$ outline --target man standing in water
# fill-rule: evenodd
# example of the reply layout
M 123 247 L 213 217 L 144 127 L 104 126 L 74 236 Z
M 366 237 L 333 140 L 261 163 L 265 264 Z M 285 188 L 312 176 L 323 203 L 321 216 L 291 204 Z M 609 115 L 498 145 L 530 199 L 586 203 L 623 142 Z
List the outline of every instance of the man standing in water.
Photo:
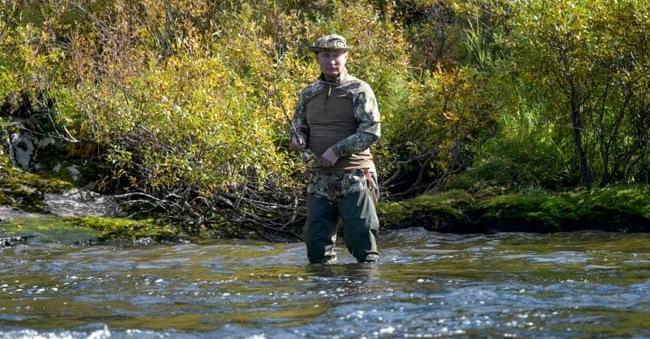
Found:
M 368 84 L 348 74 L 346 68 L 349 47 L 345 39 L 339 35 L 334 34 L 320 37 L 311 48 L 316 55 L 321 73 L 318 81 L 302 90 L 293 119 L 295 130 L 291 143 L 291 149 L 310 150 L 316 157 L 309 170 L 307 188 L 307 203 L 308 215 L 303 236 L 307 247 L 308 258 L 311 263 L 332 263 L 336 261 L 335 245 L 338 219 L 342 220 L 344 238 L 348 249 L 358 262 L 375 262 L 378 258 L 375 235 L 379 227 L 375 206 L 378 195 L 376 170 L 369 147 L 380 138 L 380 119 L 378 105 L 373 92 Z

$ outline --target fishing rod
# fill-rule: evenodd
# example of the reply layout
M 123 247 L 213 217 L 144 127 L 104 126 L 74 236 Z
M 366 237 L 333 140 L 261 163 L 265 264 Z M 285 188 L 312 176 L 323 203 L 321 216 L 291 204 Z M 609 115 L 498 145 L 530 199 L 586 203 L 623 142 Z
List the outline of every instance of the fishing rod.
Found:
M 311 151 L 305 147 L 303 146 L 304 147 L 299 147 L 300 151 L 301 159 L 305 162 L 309 163 L 310 161 L 315 160 L 317 159 L 316 155 Z M 297 141 L 301 141 L 301 144 L 304 145 L 304 141 L 301 139 L 293 122 L 288 116 L 285 110 L 285 115 L 289 120 L 289 125 L 294 138 L 296 138 Z
M 279 98 L 278 98 L 284 115 L 288 122 L 291 130 L 292 138 L 295 137 L 298 141 L 302 141 L 294 124 L 288 113 L 283 101 Z M 304 162 L 308 163 L 314 160 L 318 159 L 314 153 L 305 147 L 300 147 L 300 152 L 301 158 Z M 276 96 L 280 95 L 275 91 Z

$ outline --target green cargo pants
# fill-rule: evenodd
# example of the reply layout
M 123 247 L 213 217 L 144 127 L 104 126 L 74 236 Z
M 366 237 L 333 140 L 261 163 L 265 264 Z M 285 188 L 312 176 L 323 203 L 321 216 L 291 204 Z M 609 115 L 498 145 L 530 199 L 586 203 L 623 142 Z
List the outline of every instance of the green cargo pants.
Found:
M 308 258 L 311 263 L 331 263 L 336 261 L 335 245 L 339 218 L 342 222 L 345 244 L 351 254 L 360 262 L 375 262 L 378 258 L 378 254 L 375 236 L 379 228 L 378 218 L 376 213 L 374 191 L 377 187 L 348 193 L 333 201 L 315 194 L 307 194 L 307 200 L 308 216 L 303 235 L 307 248 Z

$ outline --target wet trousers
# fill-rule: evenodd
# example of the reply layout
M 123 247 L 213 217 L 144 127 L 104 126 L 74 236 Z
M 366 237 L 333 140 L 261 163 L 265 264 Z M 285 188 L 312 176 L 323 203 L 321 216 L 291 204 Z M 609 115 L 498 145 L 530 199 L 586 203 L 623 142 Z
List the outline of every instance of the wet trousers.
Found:
M 359 191 L 348 193 L 334 201 L 312 194 L 307 195 L 308 216 L 303 235 L 307 248 L 308 258 L 311 263 L 331 263 L 336 261 L 335 246 L 339 219 L 341 221 L 345 243 L 348 250 L 359 262 L 375 262 L 378 258 L 378 252 L 375 238 L 379 225 L 373 194 L 368 188 Z

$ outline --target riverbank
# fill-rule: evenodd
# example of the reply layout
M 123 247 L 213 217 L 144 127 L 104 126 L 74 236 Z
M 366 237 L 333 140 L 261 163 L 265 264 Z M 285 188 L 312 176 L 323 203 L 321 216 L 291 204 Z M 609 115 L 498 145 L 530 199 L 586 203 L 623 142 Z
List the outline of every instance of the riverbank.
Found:
M 650 189 L 644 186 L 618 186 L 608 188 L 555 192 L 536 190 L 487 195 L 471 194 L 467 190 L 455 189 L 442 192 L 426 194 L 407 200 L 391 202 L 383 201 L 378 204 L 378 212 L 383 229 L 400 229 L 412 227 L 423 227 L 430 231 L 458 233 L 531 232 L 538 233 L 561 232 L 584 230 L 598 230 L 620 232 L 650 232 Z M 117 211 L 115 205 L 104 197 L 91 192 L 82 193 L 70 183 L 57 178 L 49 178 L 11 168 L 5 164 L 0 170 L 0 226 L 4 231 L 3 237 L 25 235 L 17 231 L 30 229 L 63 228 L 67 225 L 96 231 L 88 241 L 129 240 L 150 239 L 154 241 L 165 241 L 188 237 L 182 225 L 172 225 L 152 217 L 132 219 Z M 245 230 L 238 230 L 239 225 L 226 225 L 227 230 L 207 229 L 198 237 L 256 237 Z M 301 225 L 295 224 L 294 227 L 298 233 Z M 297 239 L 284 239 L 291 242 Z
M 175 240 L 185 236 L 180 228 L 162 222 L 153 217 L 143 218 L 128 218 L 124 212 L 120 211 L 117 203 L 110 197 L 77 187 L 72 183 L 59 178 L 48 177 L 16 169 L 6 162 L 0 163 L 0 240 L 5 239 L 3 248 L 23 241 L 25 237 L 30 237 L 31 233 L 64 235 L 65 242 L 76 243 L 91 243 L 116 240 L 139 241 L 146 239 L 153 241 L 166 241 Z
M 384 203 L 379 205 L 380 218 L 388 228 L 401 228 L 413 226 L 420 226 L 432 231 L 462 233 L 521 232 L 532 232 L 541 233 L 586 230 L 597 230 L 621 232 L 650 232 L 650 192 L 648 187 L 638 186 L 614 187 L 564 192 L 552 192 L 540 190 L 534 190 L 481 197 L 473 196 L 462 190 L 454 190 L 432 194 L 425 194 L 406 201 Z

